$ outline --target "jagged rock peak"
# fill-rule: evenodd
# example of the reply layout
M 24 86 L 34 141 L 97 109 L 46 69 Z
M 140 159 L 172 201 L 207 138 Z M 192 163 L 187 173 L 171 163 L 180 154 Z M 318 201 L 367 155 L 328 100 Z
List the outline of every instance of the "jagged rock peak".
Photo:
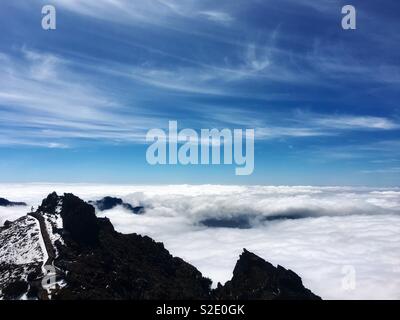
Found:
M 56 192 L 51 192 L 46 198 L 42 200 L 42 204 L 38 207 L 37 213 L 38 212 L 55 213 L 56 211 L 57 206 L 59 205 L 59 201 L 61 200 L 61 197 L 58 196 Z
M 218 299 L 269 300 L 294 299 L 307 300 L 317 300 L 321 299 L 308 289 L 303 286 L 301 278 L 295 273 L 280 266 L 275 267 L 270 263 L 245 249 L 244 249 L 235 266 L 232 279 L 227 282 L 223 286 L 219 284 L 217 288 L 214 292 L 215 297 Z
M 60 214 L 63 222 L 64 232 L 74 241 L 82 245 L 94 245 L 98 242 L 99 230 L 99 226 L 107 227 L 110 230 L 114 230 L 108 219 L 100 219 L 96 217 L 94 207 L 78 197 L 70 193 L 66 193 L 62 196 L 58 196 L 56 192 L 50 194 L 43 200 L 36 213 L 41 214 Z

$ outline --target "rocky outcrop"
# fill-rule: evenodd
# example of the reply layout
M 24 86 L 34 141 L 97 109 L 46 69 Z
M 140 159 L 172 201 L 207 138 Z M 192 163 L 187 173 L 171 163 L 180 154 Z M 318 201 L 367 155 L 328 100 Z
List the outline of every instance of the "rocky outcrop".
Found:
M 232 279 L 224 284 L 223 287 L 220 283 L 213 293 L 214 297 L 219 300 L 314 300 L 322 299 L 303 286 L 301 278 L 295 273 L 280 266 L 275 267 L 256 255 L 244 249 L 234 269 Z
M 0 295 L 6 299 L 18 299 L 23 295 L 29 298 L 46 299 L 50 297 L 54 299 L 195 299 L 319 299 L 303 286 L 301 280 L 295 273 L 280 266 L 276 268 L 259 257 L 245 250 L 236 265 L 232 279 L 223 286 L 219 284 L 217 289 L 211 291 L 211 280 L 205 277 L 193 266 L 179 258 L 173 256 L 159 243 L 146 236 L 135 234 L 123 234 L 116 232 L 108 219 L 96 217 L 94 207 L 70 193 L 62 196 L 52 193 L 42 202 L 37 211 L 8 224 L 7 228 L 0 229 L 0 241 L 4 246 L 1 250 L 8 261 L 0 261 Z M 47 264 L 53 265 L 56 269 L 57 285 L 45 294 L 38 285 L 43 275 L 41 268 Z M 29 250 L 32 246 L 36 251 Z M 21 254 L 24 259 L 18 259 Z
M 59 245 L 57 249 L 59 253 L 53 264 L 60 270 L 60 275 L 67 285 L 53 293 L 53 299 L 209 299 L 211 281 L 203 277 L 197 269 L 179 258 L 174 257 L 164 248 L 163 244 L 156 242 L 150 238 L 134 234 L 125 235 L 116 232 L 107 218 L 96 218 L 94 207 L 71 194 L 66 194 L 61 197 L 51 194 L 43 202 L 38 211 L 46 210 L 61 215 L 63 222 L 63 230 L 62 234 L 64 245 Z
M 0 196 L 0 206 L 6 207 L 15 206 L 25 206 L 28 205 L 24 202 L 13 202 L 8 200 L 4 198 L 1 198 Z
M 143 206 L 137 206 L 133 207 L 130 203 L 125 203 L 122 199 L 108 196 L 96 201 L 89 201 L 89 203 L 93 205 L 100 211 L 102 211 L 109 210 L 117 206 L 121 206 L 135 214 L 143 214 L 145 210 Z
M 246 216 L 236 216 L 238 217 L 226 218 L 208 218 L 201 221 L 200 220 L 200 224 L 210 228 L 233 228 L 244 229 L 248 229 L 252 227 L 251 225 L 250 218 Z

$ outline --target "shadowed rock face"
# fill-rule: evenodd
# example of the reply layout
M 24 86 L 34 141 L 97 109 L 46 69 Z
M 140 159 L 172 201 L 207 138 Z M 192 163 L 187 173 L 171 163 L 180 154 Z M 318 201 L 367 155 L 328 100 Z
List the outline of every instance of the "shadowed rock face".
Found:
M 56 294 L 56 299 L 208 299 L 211 280 L 204 278 L 198 270 L 181 259 L 174 257 L 164 248 L 163 244 L 156 242 L 150 238 L 134 234 L 125 235 L 115 232 L 108 219 L 98 219 L 99 234 L 98 243 L 92 248 L 82 248 L 79 244 L 66 239 L 67 246 L 60 250 L 60 258 L 56 265 L 62 269 L 68 271 L 65 280 L 69 285 Z
M 25 281 L 18 280 L 16 281 L 11 283 L 3 289 L 3 292 L 5 299 L 10 300 L 17 299 L 25 293 L 28 289 L 28 283 Z
M 318 298 L 302 285 L 301 280 L 295 273 L 279 266 L 276 268 L 259 257 L 245 250 L 235 267 L 233 278 L 223 286 L 219 285 L 217 289 L 211 290 L 211 281 L 203 276 L 195 267 L 177 257 L 173 257 L 164 247 L 162 243 L 158 243 L 148 237 L 135 234 L 123 234 L 116 232 L 107 218 L 97 218 L 93 207 L 72 194 L 61 196 L 52 192 L 42 203 L 32 217 L 16 220 L 8 228 L 17 228 L 25 221 L 24 230 L 33 226 L 38 229 L 38 225 L 33 219 L 41 220 L 40 214 L 48 220 L 50 215 L 62 219 L 62 227 L 40 232 L 54 248 L 54 257 L 52 261 L 57 270 L 57 279 L 64 283 L 52 292 L 51 299 L 217 299 L 314 299 Z M 29 288 L 28 296 L 43 299 L 42 290 L 37 285 L 41 280 L 40 264 L 35 263 L 32 275 L 27 274 L 27 280 L 21 275 L 11 279 L 5 277 L 9 272 L 22 273 L 23 267 L 10 264 L 4 264 L 0 263 L 0 279 L 6 279 L 0 285 L 3 290 L 3 298 L 12 299 L 22 295 Z M 7 244 L 7 235 L 10 229 L 0 228 L 0 239 Z M 53 241 L 56 234 L 62 236 L 59 240 Z M 42 223 L 39 228 L 49 228 Z
M 232 279 L 223 286 L 220 283 L 213 293 L 214 297 L 219 300 L 235 300 L 239 299 L 246 300 L 290 300 L 294 299 L 303 300 L 320 300 L 321 298 L 315 295 L 303 286 L 301 279 L 297 274 L 280 266 L 275 267 L 256 255 L 244 249 L 234 269 Z
M 8 207 L 11 206 L 26 206 L 26 203 L 24 202 L 13 202 L 8 200 L 4 198 L 1 198 L 0 196 L 0 206 Z
M 111 197 L 108 196 L 96 201 L 90 201 L 89 203 L 95 206 L 98 210 L 102 211 L 109 210 L 119 205 L 135 214 L 141 214 L 145 211 L 143 206 L 138 206 L 134 207 L 131 205 L 127 203 L 123 202 L 123 200 L 119 198 Z
M 81 246 L 89 245 L 93 245 L 97 243 L 99 234 L 98 220 L 95 215 L 94 207 L 72 194 L 64 194 L 64 196 L 60 197 L 54 192 L 49 194 L 47 198 L 43 200 L 41 205 L 38 208 L 37 213 L 48 213 L 55 214 L 59 213 L 62 217 L 63 223 L 64 234 L 68 235 L 68 238 Z

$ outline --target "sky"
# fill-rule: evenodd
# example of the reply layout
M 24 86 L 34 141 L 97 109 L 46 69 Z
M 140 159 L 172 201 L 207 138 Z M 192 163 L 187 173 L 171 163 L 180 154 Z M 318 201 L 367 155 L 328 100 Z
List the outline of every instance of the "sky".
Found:
M 398 104 L 400 93 L 400 37 L 399 2 L 395 1 L 350 0 L 357 11 L 357 30 L 343 30 L 341 8 L 349 1 L 331 0 L 239 0 L 235 1 L 185 0 L 61 0 L 45 1 L 6 0 L 1 3 L 0 22 L 0 182 L 73 182 L 171 184 L 180 183 L 197 184 L 342 185 L 397 186 L 400 176 L 400 109 Z M 177 120 L 179 128 L 255 129 L 255 169 L 251 176 L 235 176 L 234 165 L 185 166 L 181 165 L 150 166 L 146 161 L 146 133 L 152 128 L 167 128 L 170 120 Z M 57 30 L 43 30 L 41 8 L 47 4 L 53 4 L 57 11 Z

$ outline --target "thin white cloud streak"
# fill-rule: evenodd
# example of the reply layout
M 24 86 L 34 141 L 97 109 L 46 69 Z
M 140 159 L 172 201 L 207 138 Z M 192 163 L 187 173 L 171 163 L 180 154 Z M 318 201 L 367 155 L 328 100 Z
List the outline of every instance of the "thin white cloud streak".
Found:
M 364 158 L 373 163 L 381 164 L 385 164 L 389 161 L 398 161 L 400 154 L 400 140 L 383 140 L 376 142 L 354 144 L 344 145 L 346 146 L 331 147 L 327 146 L 322 148 L 310 151 L 309 154 L 315 158 L 321 160 L 323 159 L 329 161 L 329 160 L 346 159 L 359 159 Z M 376 170 L 384 169 L 383 167 Z
M 314 122 L 322 126 L 330 128 L 343 129 L 355 130 L 360 129 L 377 129 L 388 130 L 399 129 L 400 125 L 389 119 L 381 117 L 365 116 L 329 116 L 331 117 L 320 118 L 315 119 Z
M 386 63 L 385 61 L 379 60 L 374 60 L 364 61 L 354 55 L 345 47 L 338 45 L 334 45 L 316 40 L 313 49 L 304 57 L 320 76 L 323 76 L 327 79 L 324 81 L 333 80 L 345 80 L 346 82 L 365 83 L 398 84 L 400 81 L 400 69 L 398 65 Z
M 291 5 L 302 6 L 306 7 L 311 8 L 321 13 L 330 13 L 334 10 L 341 6 L 336 2 L 338 1 L 324 0 L 317 1 L 311 0 L 283 0 L 283 1 L 288 3 Z
M 269 127 L 257 128 L 255 129 L 257 139 L 264 140 L 289 137 L 294 138 L 302 138 L 324 136 L 333 136 L 339 134 L 332 132 L 322 130 L 324 129 L 314 128 L 294 127 L 292 128 L 288 127 L 270 126 Z
M 350 130 L 368 129 L 377 130 L 395 130 L 400 128 L 400 124 L 397 117 L 393 116 L 393 120 L 389 116 L 385 117 L 358 114 L 356 115 L 348 113 L 332 113 L 328 114 L 306 111 L 299 109 L 295 109 L 293 113 L 292 119 L 300 123 L 304 123 L 305 122 L 315 126 L 335 129 Z
M 228 23 L 233 21 L 234 20 L 232 16 L 227 13 L 218 11 L 199 11 L 198 14 L 205 17 L 209 20 L 222 23 Z
M 286 115 L 286 120 L 281 126 L 271 125 L 268 123 L 273 123 L 273 119 L 278 115 L 273 115 L 272 119 L 260 120 L 262 116 L 256 113 L 252 115 L 251 112 L 241 114 L 237 110 L 236 115 L 231 121 L 236 123 L 234 118 L 242 119 L 238 124 L 250 126 L 254 125 L 256 128 L 256 138 L 262 140 L 286 137 L 303 138 L 321 136 L 336 136 L 341 135 L 351 131 L 374 131 L 397 130 L 400 128 L 399 124 L 393 120 L 383 117 L 347 115 L 325 115 L 313 113 L 295 112 L 291 115 Z M 229 123 L 230 117 L 226 116 L 221 118 Z M 235 114 L 234 109 L 230 112 Z
M 173 254 L 181 257 L 195 265 L 206 276 L 212 277 L 215 286 L 216 281 L 224 282 L 230 278 L 235 263 L 242 248 L 246 248 L 275 264 L 280 264 L 293 270 L 301 276 L 305 285 L 325 299 L 400 299 L 399 255 L 400 237 L 400 190 L 396 188 L 315 187 L 303 186 L 296 187 L 191 185 L 169 186 L 143 186 L 64 184 L 0 184 L 0 195 L 15 201 L 25 201 L 30 205 L 38 205 L 43 197 L 55 189 L 58 193 L 72 192 L 86 200 L 93 200 L 108 195 L 121 197 L 133 205 L 146 205 L 145 215 L 135 215 L 118 207 L 100 214 L 110 218 L 117 230 L 126 233 L 135 232 L 151 236 L 157 241 L 163 241 L 167 249 Z M 250 229 L 207 228 L 197 224 L 200 220 L 210 217 L 228 218 L 240 215 L 255 215 L 259 217 L 286 213 L 293 210 L 314 212 L 306 219 L 259 222 Z M 343 267 L 351 265 L 356 270 L 356 286 L 354 290 L 346 290 L 342 287 Z M 1 218 L 15 218 L 25 213 L 2 208 L 0 212 Z
M 361 170 L 362 173 L 373 174 L 382 174 L 380 173 L 388 174 L 386 173 L 400 174 L 400 167 L 387 167 L 383 169 Z

